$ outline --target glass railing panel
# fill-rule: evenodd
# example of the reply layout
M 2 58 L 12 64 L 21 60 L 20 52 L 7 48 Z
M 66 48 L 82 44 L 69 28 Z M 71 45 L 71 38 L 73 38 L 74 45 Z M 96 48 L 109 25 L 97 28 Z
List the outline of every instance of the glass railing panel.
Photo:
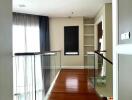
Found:
M 112 72 L 113 69 L 112 64 L 105 59 L 103 57 L 93 52 L 88 52 L 87 55 L 87 65 L 85 65 L 89 67 L 87 68 L 86 66 L 85 69 L 86 67 L 88 71 L 88 77 L 91 82 L 93 86 L 96 90 L 99 95 L 103 97 L 111 97 L 113 93 L 112 92 L 113 87 L 112 84 L 113 84 L 112 81 L 113 77 Z M 105 58 L 105 52 L 101 53 L 101 55 L 103 55 Z
M 35 87 L 34 80 L 35 82 L 34 77 L 34 56 L 17 56 L 13 58 L 13 66 L 14 64 L 13 69 L 14 85 L 14 100 L 35 100 L 35 89 L 34 85 Z
M 35 78 L 35 91 L 36 89 L 35 93 L 36 91 L 35 96 L 36 100 L 43 100 L 44 96 L 45 96 L 43 82 L 42 73 L 42 69 L 41 65 L 42 67 L 41 62 L 41 55 L 35 55 L 35 67 L 34 65 L 35 69 L 35 76 L 34 74 Z
M 41 63 L 42 67 L 41 65 L 42 70 L 43 80 L 44 84 L 43 82 L 44 86 L 45 90 L 44 89 L 45 94 L 48 92 L 49 88 L 50 87 L 52 83 L 55 78 L 55 77 L 60 70 L 61 66 L 60 68 L 61 65 L 60 62 L 61 64 L 60 59 L 60 52 L 47 52 L 42 55 L 41 56 Z
M 95 84 L 95 77 L 94 79 L 95 75 L 95 56 L 94 52 L 87 52 L 87 62 L 86 66 L 88 66 L 84 68 L 87 68 L 88 73 L 88 77 L 92 84 L 93 84 L 93 88 Z
M 45 96 L 46 95 L 48 91 L 50 86 L 58 72 L 60 71 L 61 67 L 61 53 L 58 51 L 54 51 L 50 52 L 47 52 L 42 54 L 36 53 L 29 54 L 27 55 L 26 53 L 22 53 L 13 57 L 13 70 L 14 92 L 14 100 L 44 100 Z
M 112 97 L 113 93 L 112 91 L 113 87 L 112 82 L 113 76 L 112 78 L 113 74 L 112 76 L 112 69 L 113 71 L 112 67 L 113 68 L 111 63 L 110 63 L 99 55 L 95 53 L 95 58 L 96 56 L 95 62 L 97 67 L 95 73 L 96 71 L 95 76 L 95 88 L 99 95 L 103 97 Z M 103 55 L 103 52 L 102 54 L 105 58 L 105 52 Z

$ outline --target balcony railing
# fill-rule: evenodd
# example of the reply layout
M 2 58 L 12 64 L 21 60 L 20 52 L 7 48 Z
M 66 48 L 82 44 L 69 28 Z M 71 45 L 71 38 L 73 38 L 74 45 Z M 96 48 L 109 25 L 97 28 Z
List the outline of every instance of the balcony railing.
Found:
M 112 63 L 109 59 L 105 57 L 106 53 L 106 50 L 105 52 L 101 52 L 96 51 L 92 52 L 88 52 L 87 56 L 88 64 L 87 66 L 93 66 L 93 68 L 92 69 L 88 69 L 90 73 L 89 72 L 90 79 L 93 84 L 93 86 L 96 90 L 100 96 L 105 97 L 112 97 L 113 86 L 112 83 L 113 85 L 112 80 L 113 79 L 112 70 L 113 70 Z
M 58 72 L 60 71 L 61 67 L 61 52 L 59 51 L 52 51 L 48 52 L 44 52 L 43 54 L 37 53 L 15 53 L 14 57 L 13 58 L 13 66 L 14 76 L 13 74 L 14 80 L 14 100 L 43 100 L 48 91 L 50 86 Z

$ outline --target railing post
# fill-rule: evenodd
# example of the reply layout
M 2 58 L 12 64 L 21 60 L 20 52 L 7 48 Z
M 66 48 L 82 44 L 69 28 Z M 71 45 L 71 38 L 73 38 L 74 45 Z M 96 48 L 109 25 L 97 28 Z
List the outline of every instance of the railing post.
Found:
M 34 82 L 35 94 L 35 100 L 36 100 L 36 74 L 35 67 L 36 69 L 35 62 L 35 54 L 33 55 L 34 57 Z

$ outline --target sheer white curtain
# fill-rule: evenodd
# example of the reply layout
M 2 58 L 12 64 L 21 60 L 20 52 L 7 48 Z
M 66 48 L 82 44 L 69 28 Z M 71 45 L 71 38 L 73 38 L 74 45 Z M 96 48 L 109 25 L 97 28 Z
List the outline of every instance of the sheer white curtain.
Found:
M 13 50 L 14 54 L 16 51 L 17 53 L 20 52 L 39 52 L 40 50 L 39 35 L 39 20 L 37 16 L 26 15 L 22 14 L 13 14 Z
M 42 78 L 40 61 L 40 57 L 37 57 L 37 64 L 35 61 L 35 56 L 15 56 L 13 61 L 14 67 L 14 95 L 14 100 L 35 100 L 36 96 L 38 95 L 37 91 L 40 90 L 42 90 Z M 40 52 L 39 34 L 39 20 L 37 16 L 28 15 L 22 14 L 18 14 L 14 13 L 13 16 L 13 53 L 33 52 Z M 42 100 L 42 93 L 39 93 L 39 98 L 36 100 Z M 39 85 L 39 88 L 36 88 L 36 81 Z M 38 81 L 35 75 L 37 75 L 39 80 Z M 35 90 L 37 94 L 35 96 Z M 34 66 L 37 65 L 37 67 Z

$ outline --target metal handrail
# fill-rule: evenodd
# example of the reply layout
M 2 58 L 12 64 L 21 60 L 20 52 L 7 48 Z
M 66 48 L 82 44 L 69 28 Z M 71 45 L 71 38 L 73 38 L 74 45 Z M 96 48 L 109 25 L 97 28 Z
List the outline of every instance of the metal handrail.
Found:
M 14 56 L 26 56 L 39 55 L 45 55 L 46 56 L 51 55 L 55 55 L 57 53 L 55 52 L 60 52 L 62 51 L 46 51 L 42 53 L 40 52 L 26 52 L 18 53 L 14 53 Z
M 15 56 L 24 56 L 35 55 L 38 53 L 36 52 L 37 53 L 33 52 L 23 52 L 21 53 L 14 53 Z
M 100 56 L 111 64 L 112 64 L 114 63 L 107 58 L 101 54 L 100 53 L 99 51 L 94 51 L 94 53 L 98 54 Z
M 25 58 L 29 56 L 34 57 L 34 63 L 33 61 L 34 65 L 33 63 L 34 69 L 35 69 L 36 66 L 35 63 L 35 56 L 56 56 L 57 54 L 58 53 L 59 53 L 60 59 L 60 70 L 61 68 L 61 51 L 46 51 L 42 53 L 40 52 L 24 52 L 18 53 L 14 53 L 14 56 L 12 57 L 25 57 Z M 36 91 L 37 93 L 36 88 L 36 72 L 35 71 L 37 70 L 35 70 L 34 70 L 34 84 L 35 92 L 34 90 L 35 94 L 34 92 L 35 98 L 35 100 L 36 100 Z M 16 93 L 13 95 L 18 96 L 22 95 L 20 94 L 22 93 Z M 43 91 L 43 90 L 42 89 L 42 91 Z

